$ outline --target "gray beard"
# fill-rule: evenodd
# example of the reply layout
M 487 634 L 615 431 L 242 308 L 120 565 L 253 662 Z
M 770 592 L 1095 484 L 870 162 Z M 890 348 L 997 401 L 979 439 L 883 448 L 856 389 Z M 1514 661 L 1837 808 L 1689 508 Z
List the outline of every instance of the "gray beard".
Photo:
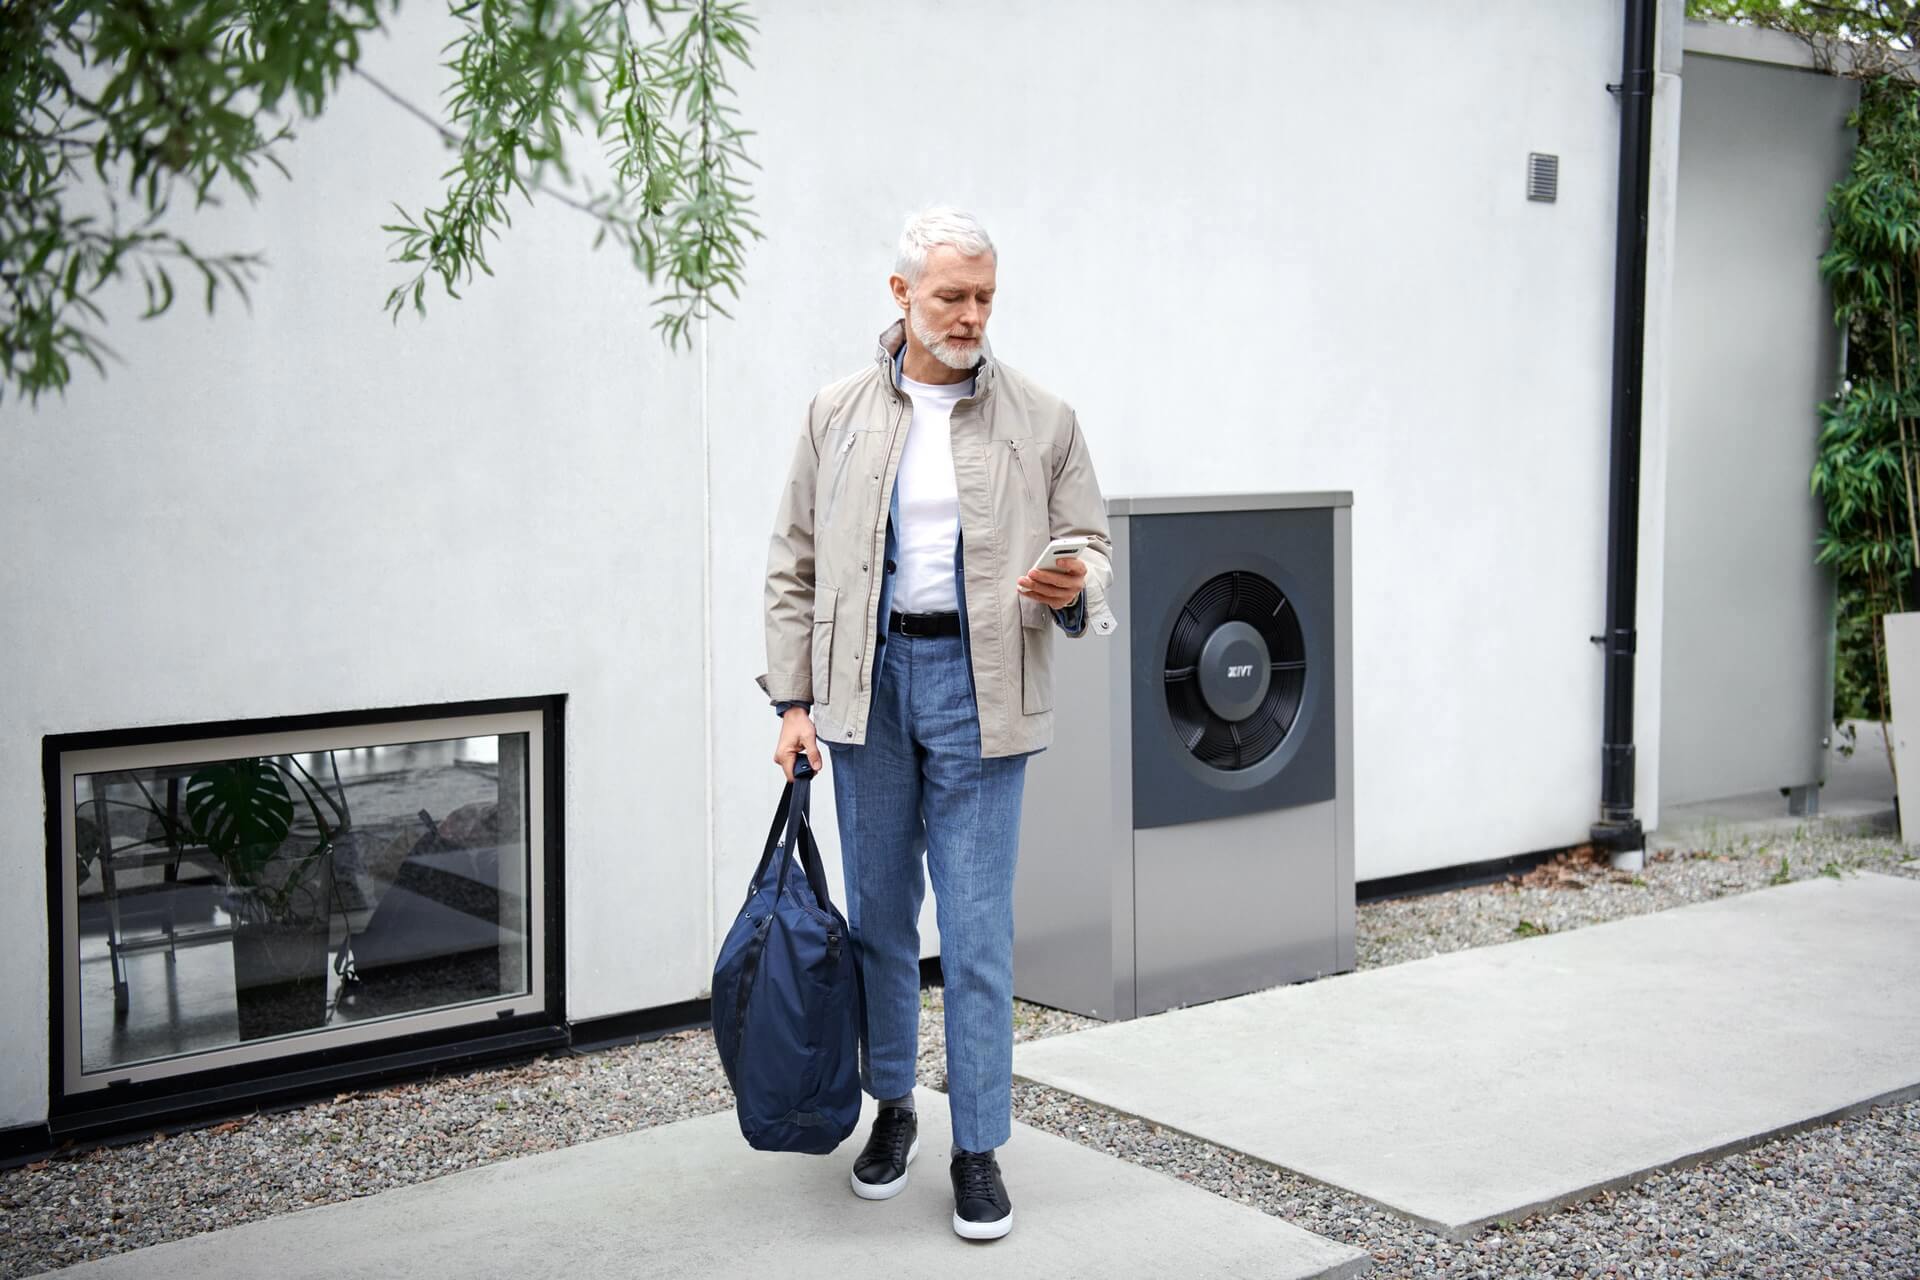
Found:
M 908 321 L 913 334 L 935 359 L 947 367 L 963 371 L 972 369 L 981 357 L 977 343 L 973 351 L 963 352 L 950 345 L 944 337 L 932 333 L 923 327 L 917 315 L 909 310 Z

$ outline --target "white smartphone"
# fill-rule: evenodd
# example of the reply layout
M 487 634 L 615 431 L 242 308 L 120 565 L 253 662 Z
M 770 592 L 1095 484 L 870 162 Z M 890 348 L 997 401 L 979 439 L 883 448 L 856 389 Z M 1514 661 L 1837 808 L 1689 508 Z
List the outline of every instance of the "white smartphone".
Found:
M 1054 537 L 1036 560 L 1029 572 L 1028 577 L 1039 568 L 1057 569 L 1056 561 L 1064 559 L 1077 559 L 1085 548 L 1090 545 L 1091 540 L 1088 536 Z

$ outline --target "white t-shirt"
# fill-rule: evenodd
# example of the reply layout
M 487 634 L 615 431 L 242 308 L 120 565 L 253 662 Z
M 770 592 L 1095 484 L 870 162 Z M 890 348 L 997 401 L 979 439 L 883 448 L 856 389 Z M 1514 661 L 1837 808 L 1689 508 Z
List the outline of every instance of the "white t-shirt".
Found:
M 972 376 L 952 384 L 924 384 L 900 373 L 900 388 L 912 399 L 913 414 L 897 477 L 900 525 L 896 530 L 899 551 L 890 607 L 902 613 L 957 612 L 958 608 L 954 582 L 956 546 L 959 534 L 957 491 L 950 432 L 950 415 L 955 402 L 973 393 L 974 380 Z

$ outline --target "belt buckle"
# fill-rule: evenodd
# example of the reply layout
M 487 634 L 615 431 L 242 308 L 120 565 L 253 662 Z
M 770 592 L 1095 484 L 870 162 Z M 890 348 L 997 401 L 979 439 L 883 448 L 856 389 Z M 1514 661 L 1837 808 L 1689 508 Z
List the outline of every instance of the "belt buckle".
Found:
M 905 613 L 899 613 L 901 635 L 924 638 L 932 632 L 920 632 L 915 629 L 915 621 L 916 615 Z

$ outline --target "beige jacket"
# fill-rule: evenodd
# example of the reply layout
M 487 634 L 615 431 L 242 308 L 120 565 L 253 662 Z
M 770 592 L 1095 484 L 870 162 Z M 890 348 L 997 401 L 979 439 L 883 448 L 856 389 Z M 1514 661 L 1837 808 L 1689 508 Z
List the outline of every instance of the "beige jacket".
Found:
M 1071 637 L 1110 634 L 1118 625 L 1106 602 L 1112 575 L 1112 549 L 1104 503 L 1086 440 L 1072 408 L 985 350 L 972 395 L 957 401 L 951 413 L 951 435 L 964 569 L 963 608 L 985 758 L 1015 755 L 1051 746 L 1053 736 L 1052 647 L 1056 630 Z M 911 421 L 911 402 L 894 381 L 893 357 L 905 340 L 904 324 L 897 320 L 882 336 L 872 364 L 815 394 L 796 447 L 770 540 L 765 597 L 767 670 L 756 682 L 771 701 L 811 701 L 817 736 L 830 743 L 864 743 L 870 709 L 890 501 Z M 1085 626 L 1075 634 L 1041 601 L 1020 595 L 1016 585 L 1053 536 L 1088 535 Z

